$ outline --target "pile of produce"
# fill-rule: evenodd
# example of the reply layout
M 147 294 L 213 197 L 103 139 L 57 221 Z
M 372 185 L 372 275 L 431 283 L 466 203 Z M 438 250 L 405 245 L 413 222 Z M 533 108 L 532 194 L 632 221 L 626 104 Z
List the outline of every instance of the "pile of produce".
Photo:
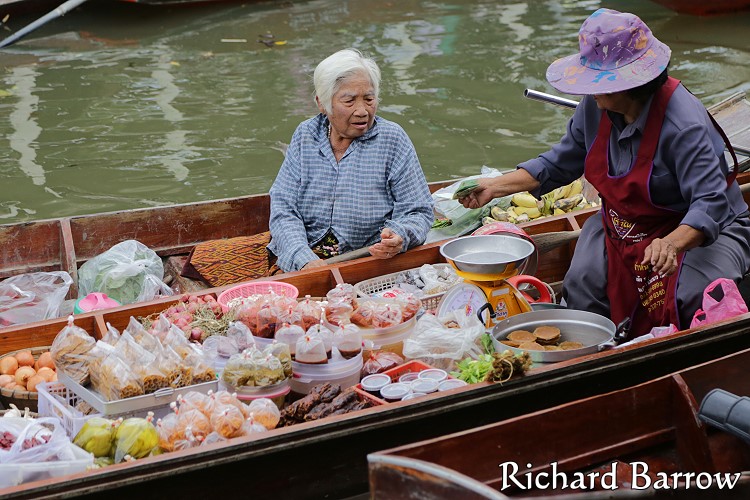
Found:
M 527 352 L 516 354 L 509 350 L 505 350 L 501 352 L 496 352 L 488 334 L 484 334 L 481 340 L 485 350 L 477 359 L 468 357 L 458 362 L 456 371 L 451 372 L 451 375 L 468 383 L 477 383 L 485 381 L 502 383 L 516 376 L 522 375 L 529 370 L 532 364 L 530 356 Z
M 592 207 L 594 205 L 583 196 L 583 183 L 580 178 L 567 185 L 557 188 L 538 199 L 527 192 L 516 193 L 510 199 L 510 203 L 499 203 L 492 207 L 488 217 L 484 217 L 482 221 L 484 225 L 499 221 L 510 222 L 516 224 L 552 215 L 561 215 L 574 211 Z
M 141 322 L 147 330 L 152 329 L 154 324 L 162 316 L 186 333 L 190 340 L 200 342 L 213 335 L 221 335 L 225 334 L 232 316 L 222 314 L 222 308 L 213 295 L 208 294 L 203 296 L 189 295 L 183 295 L 177 304 L 171 306 L 165 310 L 145 318 L 141 318 Z
M 159 441 L 156 429 L 152 423 L 153 413 L 149 412 L 147 418 L 132 417 L 132 418 L 112 420 L 100 417 L 92 417 L 88 419 L 74 438 L 73 443 L 85 450 L 93 454 L 99 466 L 142 458 L 159 452 L 158 446 Z
M 36 386 L 43 382 L 51 382 L 57 380 L 57 375 L 54 363 L 51 355 L 49 351 L 43 351 L 36 360 L 30 350 L 23 350 L 12 355 L 8 355 L 0 358 L 0 387 L 7 389 L 33 392 L 37 391 Z
M 371 407 L 370 401 L 361 398 L 352 386 L 342 392 L 340 385 L 325 383 L 313 387 L 310 393 L 301 399 L 293 403 L 281 411 L 279 427 L 289 426 L 298 423 L 315 420 L 333 415 L 339 415 Z

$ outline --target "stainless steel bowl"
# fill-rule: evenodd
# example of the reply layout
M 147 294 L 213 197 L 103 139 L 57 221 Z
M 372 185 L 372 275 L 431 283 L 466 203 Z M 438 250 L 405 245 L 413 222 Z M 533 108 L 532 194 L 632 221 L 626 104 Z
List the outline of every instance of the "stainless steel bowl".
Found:
M 440 252 L 443 257 L 458 270 L 463 272 L 487 276 L 496 279 L 503 279 L 518 274 L 528 259 L 535 251 L 534 244 L 527 240 L 513 236 L 495 234 L 459 237 L 441 245 Z

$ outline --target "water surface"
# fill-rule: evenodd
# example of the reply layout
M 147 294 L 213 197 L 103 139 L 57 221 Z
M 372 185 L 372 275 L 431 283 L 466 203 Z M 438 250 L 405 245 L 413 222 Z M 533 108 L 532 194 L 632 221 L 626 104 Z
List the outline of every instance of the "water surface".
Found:
M 541 1 L 455 0 L 449 1 L 314 0 L 224 4 L 189 8 L 158 8 L 103 1 L 91 3 L 55 21 L 15 45 L 1 50 L 0 99 L 0 223 L 186 202 L 267 192 L 283 159 L 283 151 L 298 123 L 316 113 L 312 97 L 311 73 L 318 62 L 338 49 L 353 46 L 375 57 L 383 72 L 379 115 L 402 124 L 415 144 L 428 181 L 476 174 L 483 165 L 505 170 L 543 151 L 562 135 L 570 111 L 522 98 L 525 87 L 555 93 L 543 78 L 547 65 L 556 58 L 576 52 L 578 27 L 589 13 L 602 6 L 638 13 L 673 51 L 671 71 L 709 106 L 738 91 L 750 90 L 750 48 L 747 43 L 750 14 L 702 18 L 680 16 L 649 1 Z M 15 17 L 7 23 L 16 30 L 31 19 Z

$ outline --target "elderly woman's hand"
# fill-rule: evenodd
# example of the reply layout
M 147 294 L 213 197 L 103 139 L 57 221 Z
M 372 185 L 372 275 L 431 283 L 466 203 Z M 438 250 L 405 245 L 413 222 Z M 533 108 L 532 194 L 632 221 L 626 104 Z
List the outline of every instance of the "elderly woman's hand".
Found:
M 384 259 L 390 258 L 401 252 L 403 244 L 403 238 L 389 228 L 384 228 L 381 233 L 381 241 L 369 247 L 369 251 L 374 257 Z
M 651 264 L 653 272 L 666 276 L 673 274 L 677 269 L 678 262 L 677 257 L 679 251 L 675 245 L 668 238 L 655 238 L 647 247 L 644 252 L 644 258 L 641 264 Z

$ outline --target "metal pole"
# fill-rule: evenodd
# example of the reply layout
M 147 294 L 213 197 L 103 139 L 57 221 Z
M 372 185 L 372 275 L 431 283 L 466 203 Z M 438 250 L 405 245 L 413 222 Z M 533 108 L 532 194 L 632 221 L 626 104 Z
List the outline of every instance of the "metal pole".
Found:
M 573 100 L 572 100 L 537 91 L 530 89 L 525 89 L 523 95 L 528 98 L 539 101 L 557 105 L 563 107 L 573 109 L 577 108 L 578 102 Z
M 42 26 L 52 20 L 62 16 L 83 3 L 88 0 L 68 0 L 50 12 L 13 34 L 9 36 L 0 42 L 0 48 L 8 46 L 12 44 L 24 36 Z

